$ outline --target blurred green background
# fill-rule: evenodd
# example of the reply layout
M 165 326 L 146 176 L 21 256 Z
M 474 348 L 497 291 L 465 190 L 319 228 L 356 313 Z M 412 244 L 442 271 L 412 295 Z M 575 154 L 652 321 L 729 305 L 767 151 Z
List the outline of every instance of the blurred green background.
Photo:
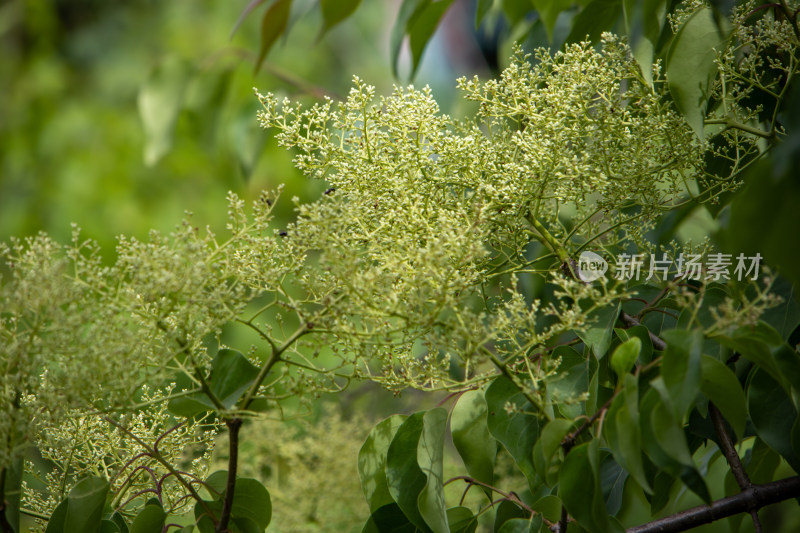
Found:
M 0 6 L 0 240 L 46 231 L 61 241 L 69 238 L 71 222 L 81 227 L 85 236 L 98 240 L 105 250 L 112 250 L 116 234 L 144 237 L 151 228 L 169 232 L 189 210 L 197 223 L 223 229 L 226 216 L 225 192 L 231 190 L 250 200 L 262 189 L 286 183 L 286 197 L 313 198 L 325 184 L 308 182 L 293 169 L 290 155 L 257 126 L 254 87 L 295 98 L 345 97 L 354 73 L 384 93 L 393 85 L 388 49 L 389 34 L 400 2 L 364 1 L 354 16 L 317 39 L 323 22 L 314 0 L 294 2 L 289 34 L 276 44 L 259 72 L 253 72 L 260 38 L 260 11 L 250 14 L 230 37 L 248 1 L 203 0 L 162 2 L 152 0 L 5 0 Z M 416 81 L 431 84 L 445 102 L 452 97 L 456 74 L 474 74 L 477 63 L 464 54 L 474 53 L 461 45 L 461 63 L 429 53 Z M 448 18 L 467 23 L 464 28 L 449 31 L 451 38 L 470 40 L 467 1 Z M 290 202 L 284 202 L 280 216 L 291 217 Z

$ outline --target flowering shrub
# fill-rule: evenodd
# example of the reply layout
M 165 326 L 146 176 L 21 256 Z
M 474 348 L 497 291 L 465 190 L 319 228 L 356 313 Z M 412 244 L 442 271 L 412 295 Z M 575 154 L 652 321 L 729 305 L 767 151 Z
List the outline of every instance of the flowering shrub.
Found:
M 597 50 L 588 43 L 569 44 L 562 52 L 527 55 L 519 49 L 499 80 L 461 79 L 458 86 L 478 110 L 464 121 L 441 114 L 430 90 L 407 87 L 381 99 L 357 77 L 346 102 L 325 101 L 308 108 L 259 93 L 261 126 L 276 130 L 279 142 L 296 151 L 296 167 L 331 186 L 317 201 L 297 206 L 296 222 L 276 228 L 271 213 L 280 192 L 265 192 L 251 208 L 230 194 L 228 235 L 220 237 L 188 220 L 169 236 L 153 233 L 147 243 L 121 237 L 113 266 L 103 266 L 96 246 L 75 235 L 65 247 L 42 235 L 2 247 L 6 269 L 0 296 L 0 360 L 6 370 L 0 394 L 2 533 L 18 531 L 20 513 L 35 516 L 46 531 L 262 531 L 270 524 L 272 505 L 268 489 L 239 469 L 241 440 L 254 417 L 278 413 L 328 392 L 341 392 L 352 380 L 373 380 L 398 393 L 407 388 L 452 392 L 445 407 L 386 418 L 369 433 L 357 460 L 369 512 L 363 531 L 475 531 L 478 525 L 500 531 L 622 531 L 622 499 L 632 494 L 649 500 L 652 519 L 665 508 L 677 484 L 726 511 L 706 507 L 636 527 L 632 531 L 677 530 L 748 511 L 760 529 L 759 507 L 800 494 L 800 476 L 775 480 L 776 472 L 800 468 L 797 392 L 800 358 L 789 341 L 800 320 L 788 283 L 754 260 L 743 277 L 731 269 L 737 259 L 704 243 L 659 238 L 674 215 L 702 204 L 717 205 L 740 187 L 744 170 L 786 135 L 778 115 L 799 64 L 797 21 L 766 13 L 751 27 L 748 6 L 736 9 L 723 47 L 714 56 L 699 125 L 688 103 L 679 61 L 688 36 L 708 30 L 709 9 L 696 2 L 672 15 L 676 33 L 672 63 L 642 70 L 624 40 L 605 33 Z M 722 493 L 708 483 L 708 466 L 724 455 L 735 481 Z M 227 428 L 227 469 L 208 474 L 214 435 Z M 444 486 L 463 480 L 480 495 L 472 507 L 445 499 Z M 447 481 L 443 476 L 447 428 L 466 472 Z M 240 351 L 224 345 L 225 330 L 234 327 L 251 331 L 260 341 Z M 38 467 L 22 458 L 32 445 L 55 466 L 33 487 Z M 589 261 L 612 262 L 608 273 L 586 270 Z M 773 100 L 769 112 L 752 98 L 754 91 Z M 500 473 L 519 486 L 500 488 Z M 652 258 L 632 271 L 631 258 Z M 690 272 L 683 255 L 696 261 Z

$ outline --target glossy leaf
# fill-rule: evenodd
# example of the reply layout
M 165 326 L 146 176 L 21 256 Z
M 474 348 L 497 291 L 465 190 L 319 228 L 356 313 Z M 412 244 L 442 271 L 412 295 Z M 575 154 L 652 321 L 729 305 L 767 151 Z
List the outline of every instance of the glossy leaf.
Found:
M 755 327 L 743 327 L 736 330 L 729 336 L 716 336 L 714 340 L 747 358 L 764 370 L 788 393 L 789 385 L 769 346 L 779 346 L 783 341 L 775 329 L 763 322 L 759 322 Z
M 450 533 L 473 533 L 476 531 L 478 523 L 478 519 L 468 507 L 459 506 L 447 509 L 447 520 L 450 525 L 449 530 Z
M 226 409 L 232 408 L 247 389 L 256 379 L 259 369 L 252 364 L 244 355 L 237 351 L 229 349 L 221 349 L 217 354 L 212 362 L 211 370 L 207 380 L 211 392 L 216 400 Z M 217 409 L 215 403 L 207 393 L 199 392 L 188 396 L 175 398 L 169 402 L 169 407 L 172 412 L 181 416 L 191 417 L 209 411 Z
M 464 393 L 459 399 L 453 410 L 450 423 L 453 442 L 466 467 L 468 474 L 477 480 L 489 485 L 493 485 L 494 468 L 497 445 L 496 441 L 491 435 L 488 428 L 487 419 L 488 408 L 483 393 L 477 390 Z
M 166 514 L 160 505 L 146 505 L 139 513 L 134 520 L 130 528 L 130 533 L 161 533 L 165 522 Z
M 502 376 L 495 379 L 486 391 L 485 396 L 489 412 L 487 422 L 489 431 L 496 439 L 502 443 L 514 459 L 518 467 L 527 478 L 532 487 L 536 482 L 536 474 L 532 459 L 532 450 L 539 436 L 539 422 L 538 418 L 528 413 L 532 412 L 534 408 L 519 390 L 508 378 Z M 510 413 L 506 409 L 507 404 L 516 406 L 516 410 Z
M 352 15 L 361 3 L 361 0 L 320 0 L 320 7 L 323 19 L 323 27 L 320 33 L 320 37 L 326 33 L 329 29 L 338 24 Z
M 571 516 L 580 524 L 588 529 L 599 533 L 612 531 L 612 525 L 608 518 L 600 485 L 599 472 L 599 440 L 595 439 L 591 442 L 575 446 L 566 456 L 559 472 L 559 488 L 558 495 Z
M 106 519 L 101 520 L 100 533 L 121 533 L 119 526 L 113 521 Z
M 501 527 L 498 531 L 498 533 L 529 533 L 531 529 L 531 520 L 524 518 L 514 518 L 503 523 Z
M 430 2 L 410 19 L 407 28 L 412 63 L 411 76 L 413 78 L 419 66 L 424 51 L 437 28 L 440 20 L 454 0 L 439 0 L 434 2 Z
M 111 516 L 110 519 L 112 521 L 116 524 L 120 533 L 129 533 L 129 529 L 127 523 L 124 518 L 120 513 L 115 511 Z
M 81 481 L 71 490 L 67 499 L 68 505 L 64 522 L 64 531 L 78 531 L 90 533 L 99 531 L 103 509 L 110 486 L 106 480 L 99 478 L 88 478 Z
M 711 8 L 705 8 L 697 11 L 688 18 L 675 35 L 667 57 L 666 71 L 669 89 L 676 105 L 698 137 L 704 138 L 704 120 L 708 101 L 710 97 L 709 91 L 717 74 L 717 67 L 715 63 L 715 53 L 723 48 L 728 38 L 728 30 L 721 30 Z
M 374 510 L 363 528 L 361 533 L 416 533 L 419 531 L 414 524 L 409 521 L 406 516 L 396 503 L 392 503 Z
M 443 470 L 444 440 L 447 423 L 447 411 L 443 408 L 435 408 L 425 413 L 423 417 L 423 427 L 417 449 L 417 461 L 420 469 L 426 477 L 426 483 L 418 497 L 418 506 L 420 514 L 434 533 L 449 533 L 449 527 L 443 489 Z
M 573 3 L 571 0 L 534 0 L 535 7 L 547 31 L 548 38 L 552 43 L 553 37 L 553 31 L 559 14 L 563 11 L 570 8 Z
M 622 0 L 593 0 L 582 10 L 578 13 L 573 21 L 571 30 L 567 39 L 567 43 L 578 42 L 586 40 L 592 42 L 598 42 L 602 33 L 611 30 L 622 15 Z
M 552 495 L 548 495 L 539 499 L 531 505 L 531 508 L 548 520 L 552 522 L 557 522 L 560 518 L 561 510 L 563 503 L 559 497 Z
M 610 362 L 611 367 L 618 376 L 622 377 L 630 372 L 637 360 L 640 354 L 642 346 L 641 340 L 637 337 L 632 337 L 616 347 L 612 354 Z
M 410 20 L 418 15 L 432 0 L 403 0 L 391 32 L 390 39 L 391 64 L 394 77 L 398 78 L 398 64 L 404 37 L 405 37 Z
M 385 468 L 388 449 L 399 427 L 407 417 L 403 415 L 394 415 L 380 422 L 373 428 L 359 452 L 358 459 L 358 467 L 363 491 L 371 512 L 375 512 L 380 508 L 394 501 L 389 492 L 386 479 Z
M 623 390 L 615 399 L 607 413 L 605 423 L 603 427 L 606 439 L 616 461 L 629 472 L 646 493 L 653 493 L 645 473 L 641 455 L 642 443 L 638 407 L 638 390 L 637 381 L 634 376 L 628 375 L 625 380 L 625 386 Z
M 557 418 L 547 423 L 548 424 L 542 429 L 540 437 L 533 448 L 533 461 L 540 478 L 544 479 L 547 485 L 552 486 L 557 482 L 557 472 L 551 472 L 550 467 L 553 457 L 560 448 L 562 440 L 567 435 L 574 424 L 571 420 L 561 418 Z
M 796 455 L 793 449 L 791 429 L 798 417 L 798 413 L 793 404 L 792 400 L 767 372 L 758 368 L 751 377 L 747 393 L 750 419 L 759 437 L 767 444 L 781 455 L 796 471 L 800 471 L 800 457 Z
M 261 40 L 259 54 L 255 64 L 255 70 L 258 70 L 279 36 L 284 33 L 287 27 L 291 10 L 292 0 L 276 0 L 267 10 L 262 18 L 261 27 Z
M 426 485 L 427 479 L 417 461 L 417 450 L 424 427 L 424 411 L 415 413 L 407 418 L 397 430 L 387 452 L 386 464 L 385 468 L 387 485 L 392 498 L 398 505 L 405 515 L 414 525 L 423 530 L 427 530 L 427 526 L 418 508 L 418 497 Z
M 526 511 L 512 502 L 507 500 L 502 500 L 496 509 L 493 531 L 499 531 L 504 523 L 512 519 L 523 518 L 527 516 Z
M 64 525 L 66 518 L 67 510 L 69 503 L 67 498 L 56 506 L 49 518 L 45 532 L 46 533 L 65 533 Z
M 701 392 L 715 404 L 732 427 L 738 438 L 743 437 L 747 417 L 746 396 L 734 372 L 721 362 L 714 358 L 704 354 L 701 359 L 702 373 Z
M 579 336 L 590 349 L 597 359 L 604 357 L 611 343 L 613 327 L 619 315 L 619 305 L 611 305 L 595 311 L 590 314 L 590 319 L 594 321 L 594 325 L 584 332 L 580 332 Z
M 699 390 L 702 378 L 701 371 L 701 360 L 703 341 L 702 333 L 697 331 L 679 330 L 671 330 L 662 332 L 662 336 L 667 343 L 667 347 L 663 355 L 661 371 L 664 383 L 667 389 L 674 419 L 680 422 L 689 408 L 693 403 Z

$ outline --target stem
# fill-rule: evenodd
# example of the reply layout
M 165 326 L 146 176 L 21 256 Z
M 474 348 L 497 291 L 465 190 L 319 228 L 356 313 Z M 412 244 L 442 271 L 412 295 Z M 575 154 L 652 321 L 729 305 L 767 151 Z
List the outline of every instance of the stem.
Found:
M 243 422 L 241 418 L 235 418 L 225 421 L 229 431 L 229 449 L 228 474 L 224 500 L 220 518 L 215 530 L 216 533 L 223 533 L 228 531 L 227 527 L 229 522 L 234 498 L 237 471 L 238 463 L 239 431 Z
M 241 409 L 247 409 L 252 402 L 259 388 L 271 369 L 280 359 L 281 354 L 293 344 L 297 339 L 309 332 L 309 326 L 305 323 L 289 337 L 280 347 L 274 348 L 269 358 L 261 368 L 254 382 L 248 390 L 246 395 L 241 403 Z
M 719 439 L 719 444 L 722 451 L 740 488 L 745 491 L 752 487 L 752 483 L 743 466 L 740 458 L 734 447 L 731 439 L 726 428 L 724 418 L 716 406 L 710 401 L 708 407 L 714 427 L 716 433 Z M 756 533 L 762 533 L 762 528 L 757 509 L 750 509 L 750 513 L 753 521 Z
M 737 129 L 765 139 L 772 139 L 775 135 L 770 132 L 766 132 L 757 128 L 752 127 L 734 120 L 725 118 L 727 119 L 708 119 L 704 121 L 704 124 L 712 125 L 713 124 L 725 125 L 727 129 Z
M 675 533 L 688 530 L 724 518 L 751 510 L 756 510 L 767 505 L 779 502 L 800 496 L 800 476 L 796 476 L 761 485 L 753 485 L 746 490 L 736 495 L 718 500 L 709 505 L 703 505 L 642 525 L 627 529 L 625 533 Z

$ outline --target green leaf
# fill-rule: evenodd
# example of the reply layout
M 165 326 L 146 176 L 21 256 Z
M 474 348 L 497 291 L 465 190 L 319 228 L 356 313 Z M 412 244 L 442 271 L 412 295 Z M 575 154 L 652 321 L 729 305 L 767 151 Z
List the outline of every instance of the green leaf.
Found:
M 703 334 L 698 331 L 676 330 L 662 331 L 662 336 L 667 343 L 667 347 L 663 355 L 661 371 L 671 402 L 672 412 L 675 420 L 680 422 L 689 408 L 694 402 L 701 383 L 701 360 L 703 341 Z
M 147 166 L 153 166 L 164 156 L 169 152 L 172 146 L 175 126 L 181 110 L 189 77 L 189 64 L 175 58 L 170 58 L 159 64 L 139 91 L 137 102 L 145 136 L 144 161 Z
M 639 356 L 639 364 L 647 364 L 652 360 L 653 350 L 652 341 L 650 337 L 650 331 L 645 325 L 639 325 L 626 329 L 617 328 L 614 330 L 620 340 L 624 342 L 633 338 L 638 338 L 640 341 L 641 350 Z
M 435 408 L 425 413 L 423 417 L 423 428 L 417 448 L 417 461 L 420 469 L 426 477 L 426 483 L 418 497 L 418 506 L 420 514 L 434 533 L 449 533 L 449 527 L 443 489 L 443 469 L 444 439 L 448 414 L 444 408 Z
M 375 512 L 380 508 L 394 501 L 391 496 L 388 489 L 385 471 L 386 458 L 389 447 L 399 427 L 407 417 L 403 415 L 393 415 L 379 423 L 373 428 L 359 452 L 358 459 L 358 468 L 363 491 L 371 512 Z
M 261 533 L 270 523 L 272 515 L 271 499 L 268 491 L 260 481 L 252 478 L 237 478 L 231 512 L 231 517 L 239 526 L 252 521 Z
M 593 312 L 589 315 L 589 320 L 596 322 L 596 325 L 583 332 L 579 332 L 580 337 L 589 348 L 598 360 L 604 357 L 611 343 L 613 327 L 619 315 L 619 304 L 611 306 L 608 306 Z
M 291 10 L 292 0 L 278 0 L 267 9 L 262 19 L 261 26 L 261 41 L 258 59 L 255 64 L 255 70 L 258 70 L 279 36 L 284 33 L 287 27 Z
M 100 533 L 120 533 L 119 527 L 116 523 L 112 521 L 104 518 L 101 522 Z
M 417 533 L 419 530 L 408 519 L 399 506 L 395 502 L 381 507 L 373 512 L 362 530 L 362 533 Z
M 146 505 L 139 513 L 134 520 L 130 529 L 130 533 L 161 533 L 165 522 L 166 514 L 160 505 Z
M 531 529 L 531 521 L 526 518 L 513 518 L 503 523 L 502 527 L 498 531 L 498 533 L 529 533 Z
M 420 13 L 427 5 L 431 3 L 431 0 L 403 0 L 391 32 L 390 41 L 391 62 L 393 75 L 396 79 L 398 76 L 398 64 L 403 40 L 407 32 L 409 21 Z
M 553 495 L 548 495 L 541 498 L 532 504 L 530 507 L 545 518 L 552 522 L 558 522 L 561 513 L 562 503 L 561 499 Z
M 711 356 L 703 355 L 701 359 L 702 373 L 701 392 L 718 407 L 724 417 L 731 425 L 739 440 L 743 437 L 747 416 L 746 398 L 743 390 L 733 371 L 724 364 Z
M 64 522 L 64 533 L 75 531 L 90 533 L 99 531 L 103 509 L 110 486 L 106 480 L 92 477 L 82 480 L 70 491 L 67 500 L 69 502 Z
M 551 472 L 550 465 L 553 457 L 561 446 L 561 442 L 568 433 L 574 424 L 571 420 L 561 418 L 557 418 L 547 423 L 541 432 L 541 436 L 533 447 L 533 461 L 540 478 L 544 480 L 548 486 L 553 486 L 557 481 L 557 472 Z
M 270 523 L 272 514 L 271 499 L 269 493 L 260 481 L 250 478 L 243 478 L 237 477 L 231 511 L 231 520 L 240 533 L 249 533 L 253 531 L 263 532 Z M 221 512 L 226 490 L 228 472 L 220 470 L 213 473 L 205 480 L 205 486 L 213 500 L 203 502 L 218 518 Z M 198 502 L 195 506 L 194 510 L 200 532 L 213 531 L 214 527 L 213 521 L 209 518 L 203 505 Z
M 258 375 L 259 369 L 252 364 L 241 352 L 229 349 L 221 349 L 217 354 L 212 362 L 212 367 L 208 381 L 212 391 L 219 401 L 228 409 L 232 408 L 241 396 L 254 382 Z
M 632 337 L 621 344 L 615 349 L 611 357 L 610 364 L 612 368 L 618 376 L 622 377 L 630 372 L 638 358 L 641 351 L 642 345 L 641 340 L 637 337 Z
M 566 456 L 559 472 L 559 489 L 558 494 L 570 515 L 581 525 L 591 531 L 600 533 L 612 531 L 612 526 L 608 518 L 600 485 L 599 472 L 599 440 L 595 439 L 591 442 L 575 446 Z
M 730 336 L 717 336 L 712 339 L 740 354 L 767 372 L 788 394 L 790 386 L 771 351 L 769 346 L 778 346 L 782 343 L 782 339 L 775 329 L 763 322 L 759 322 L 755 327 L 742 327 L 738 329 Z
M 792 427 L 798 417 L 798 413 L 793 404 L 792 400 L 770 375 L 761 369 L 757 369 L 752 375 L 747 392 L 750 419 L 759 437 L 767 444 L 785 458 L 795 471 L 800 472 L 800 456 L 796 455 L 792 446 Z
M 548 381 L 547 386 L 549 392 L 562 398 L 569 398 L 575 395 L 575 391 L 587 391 L 589 384 L 589 372 L 590 360 L 570 346 L 559 346 L 553 352 L 552 357 L 561 359 L 557 374 Z M 586 413 L 581 402 L 565 402 L 558 405 L 558 410 L 564 417 L 574 419 Z
M 331 28 L 344 20 L 354 13 L 360 4 L 362 0 L 320 0 L 320 7 L 323 19 L 323 26 L 318 38 L 320 38 Z
M 534 0 L 534 5 L 544 25 L 547 32 L 548 39 L 552 44 L 553 38 L 553 31 L 559 14 L 563 11 L 570 8 L 573 2 L 570 0 Z
M 588 41 L 595 43 L 599 42 L 600 37 L 603 32 L 612 30 L 617 21 L 619 20 L 623 10 L 622 0 L 594 0 L 577 14 L 573 20 L 572 28 L 565 42 L 570 43 L 579 42 L 587 39 L 588 35 Z
M 418 508 L 418 496 L 426 486 L 427 480 L 425 473 L 421 470 L 417 460 L 417 450 L 424 427 L 424 410 L 409 416 L 400 426 L 397 430 L 387 452 L 386 464 L 385 468 L 387 485 L 392 498 L 398 505 L 405 515 L 414 525 L 423 530 L 428 530 L 427 526 Z
M 488 429 L 487 418 L 488 407 L 483 392 L 475 390 L 464 393 L 459 399 L 453 410 L 450 423 L 453 442 L 459 454 L 463 460 L 469 475 L 478 480 L 489 485 L 493 484 L 494 465 L 497 448 L 496 440 L 492 437 Z
M 49 518 L 45 532 L 46 533 L 66 533 L 64 527 L 66 518 L 67 510 L 69 503 L 68 499 L 65 499 L 56 507 Z
M 493 4 L 493 0 L 478 0 L 476 8 L 475 23 L 475 29 L 477 30 L 488 12 L 491 8 Z
M 413 78 L 420 63 L 422 55 L 427 45 L 437 28 L 440 20 L 454 0 L 439 0 L 434 2 L 428 2 L 426 6 L 414 15 L 409 21 L 407 28 L 412 61 L 411 78 Z
M 450 525 L 449 533 L 473 533 L 477 530 L 478 521 L 477 517 L 473 515 L 472 511 L 468 508 L 461 506 L 460 506 L 447 509 L 447 520 Z
M 627 31 L 630 38 L 634 56 L 641 69 L 643 77 L 649 86 L 653 86 L 652 73 L 653 61 L 661 33 L 666 19 L 667 7 L 667 0 L 625 0 L 626 11 L 632 7 L 635 13 L 633 22 L 629 23 Z
M 508 500 L 502 500 L 496 510 L 493 531 L 499 531 L 504 523 L 513 519 L 519 518 L 523 518 L 527 516 L 527 512 L 516 504 Z
M 693 466 L 691 455 L 687 444 L 685 435 L 679 422 L 674 418 L 673 414 L 662 401 L 655 404 L 651 413 L 650 422 L 655 438 L 659 443 L 662 450 L 671 458 L 681 464 L 687 466 Z
M 711 87 L 717 75 L 717 67 L 715 63 L 715 53 L 724 48 L 728 38 L 729 30 L 720 28 L 711 8 L 702 8 L 690 16 L 678 31 L 674 38 L 667 57 L 666 70 L 669 89 L 676 105 L 698 137 L 702 139 L 704 135 L 704 120 Z
M 606 420 L 603 426 L 604 434 L 614 457 L 616 461 L 629 472 L 646 493 L 651 494 L 652 490 L 645 474 L 641 453 L 642 445 L 638 407 L 638 385 L 635 377 L 628 374 L 625 378 L 625 389 L 617 396 L 606 414 Z
M 110 519 L 112 521 L 116 524 L 120 533 L 129 533 L 129 529 L 127 524 L 124 518 L 120 513 L 115 511 L 111 516 Z
M 213 397 L 227 409 L 232 408 L 257 377 L 259 370 L 244 355 L 237 351 L 229 349 L 222 349 L 215 355 L 207 382 Z M 199 392 L 194 394 L 172 399 L 169 403 L 170 411 L 181 416 L 191 417 L 212 410 L 216 410 L 216 404 L 209 395 L 203 392 Z
M 487 420 L 489 431 L 509 452 L 519 468 L 528 480 L 529 484 L 532 488 L 536 485 L 537 478 L 532 459 L 532 449 L 539 435 L 539 422 L 538 418 L 530 414 L 535 408 L 512 382 L 504 376 L 500 376 L 493 381 L 486 391 L 485 396 L 489 412 Z M 506 406 L 514 405 L 517 409 L 510 413 L 506 410 Z

